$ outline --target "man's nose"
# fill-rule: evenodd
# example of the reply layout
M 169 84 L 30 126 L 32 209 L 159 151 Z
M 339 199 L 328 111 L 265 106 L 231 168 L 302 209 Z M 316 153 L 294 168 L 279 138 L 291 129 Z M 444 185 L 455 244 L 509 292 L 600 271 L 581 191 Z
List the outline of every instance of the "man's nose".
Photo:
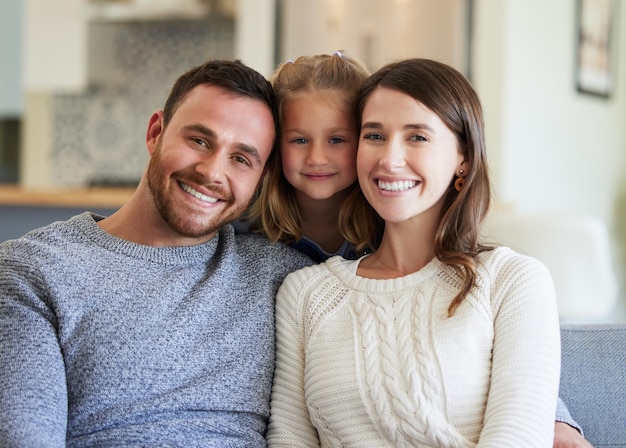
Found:
M 221 183 L 225 180 L 228 163 L 228 156 L 223 151 L 215 150 L 202 155 L 199 161 L 195 166 L 195 170 L 205 178 L 208 183 Z

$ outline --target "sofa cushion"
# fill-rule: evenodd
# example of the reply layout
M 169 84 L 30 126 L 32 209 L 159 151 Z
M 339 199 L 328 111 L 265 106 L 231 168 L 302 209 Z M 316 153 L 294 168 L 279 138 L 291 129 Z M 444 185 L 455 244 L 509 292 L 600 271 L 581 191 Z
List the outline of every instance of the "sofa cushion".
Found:
M 612 447 L 626 447 L 626 324 L 611 324 L 573 325 L 561 325 L 562 353 L 562 363 L 559 395 L 565 403 L 574 419 L 582 426 L 585 436 L 595 448 Z

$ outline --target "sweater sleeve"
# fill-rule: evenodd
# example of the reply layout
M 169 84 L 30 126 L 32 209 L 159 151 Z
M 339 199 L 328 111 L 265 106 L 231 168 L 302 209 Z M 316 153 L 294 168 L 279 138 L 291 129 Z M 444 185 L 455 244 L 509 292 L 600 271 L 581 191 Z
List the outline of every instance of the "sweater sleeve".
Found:
M 304 328 L 301 309 L 302 297 L 301 271 L 297 271 L 288 276 L 278 291 L 276 302 L 276 367 L 274 375 L 271 399 L 269 426 L 267 436 L 268 447 L 319 447 L 319 442 L 317 432 L 311 422 L 306 404 L 304 390 L 304 374 L 305 364 L 304 341 Z
M 584 436 L 584 431 L 580 426 L 573 418 L 570 413 L 566 405 L 559 396 L 557 407 L 555 421 L 565 423 L 571 426 L 577 430 Z
M 0 249 L 0 427 L 0 446 L 12 446 L 40 448 L 65 446 L 67 421 L 67 392 L 64 365 L 56 331 L 56 320 L 53 310 L 43 299 L 46 293 L 38 274 L 28 262 L 28 257 L 2 256 L 9 251 Z
M 554 421 L 560 374 L 560 341 L 558 317 L 554 288 L 551 276 L 546 267 L 537 260 L 507 251 L 509 256 L 496 257 L 492 274 L 491 298 L 494 316 L 494 334 L 491 379 L 483 428 L 477 447 L 551 447 L 553 443 Z M 511 422 L 523 422 L 517 426 Z

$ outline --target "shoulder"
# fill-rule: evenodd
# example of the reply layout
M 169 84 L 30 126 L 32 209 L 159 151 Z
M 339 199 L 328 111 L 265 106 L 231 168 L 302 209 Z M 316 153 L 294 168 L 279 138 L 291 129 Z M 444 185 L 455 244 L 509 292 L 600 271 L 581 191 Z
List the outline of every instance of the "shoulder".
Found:
M 87 219 L 91 219 L 90 214 L 85 213 L 75 216 L 65 221 L 58 221 L 30 231 L 24 235 L 16 239 L 5 241 L 0 244 L 0 255 L 4 257 L 12 255 L 16 257 L 20 257 L 24 254 L 29 254 L 34 256 L 48 252 L 54 252 L 60 249 L 67 248 L 67 245 L 74 239 L 77 232 Z
M 345 278 L 351 276 L 342 264 L 346 261 L 341 257 L 335 256 L 322 263 L 310 265 L 294 271 L 289 274 L 285 280 L 285 287 L 302 294 L 306 295 L 321 291 L 335 288 L 339 284 L 344 284 Z
M 518 253 L 507 247 L 499 247 L 479 255 L 479 263 L 477 285 L 485 296 L 488 296 L 494 311 L 502 306 L 512 306 L 517 307 L 523 304 L 534 307 L 552 307 L 556 302 L 555 290 L 551 274 L 545 264 L 536 258 Z
M 31 231 L 19 238 L 6 241 L 0 244 L 0 270 L 5 282 L 9 277 L 23 285 L 27 283 L 43 289 L 51 277 L 70 276 L 69 272 L 73 269 L 81 269 L 84 265 L 78 262 L 80 258 L 80 244 L 82 233 L 76 223 L 76 219 L 91 219 L 88 214 L 75 216 L 66 221 L 59 221 Z
M 533 257 L 516 252 L 510 248 L 505 246 L 500 246 L 482 253 L 478 255 L 478 260 L 479 266 L 483 273 L 496 280 L 530 277 L 534 277 L 538 275 L 542 277 L 551 277 L 548 269 L 544 263 Z
M 281 242 L 273 242 L 264 236 L 256 234 L 234 234 L 233 239 L 236 251 L 239 255 L 247 260 L 251 265 L 262 266 L 266 269 L 274 268 L 281 271 L 290 272 L 315 263 L 310 258 L 289 247 Z
M 239 248 L 254 251 L 262 251 L 264 254 L 272 256 L 280 256 L 302 258 L 307 258 L 294 249 L 281 242 L 273 242 L 263 235 L 250 233 L 235 233 L 234 238 L 235 243 Z
M 333 261 L 342 257 L 334 257 L 323 263 L 311 265 L 294 271 L 288 274 L 278 291 L 276 298 L 276 304 L 277 310 L 290 310 L 300 316 L 299 319 L 306 321 L 315 320 L 330 303 L 339 303 L 346 290 L 340 279 L 328 264 Z M 312 311 L 317 317 L 311 319 L 306 317 Z

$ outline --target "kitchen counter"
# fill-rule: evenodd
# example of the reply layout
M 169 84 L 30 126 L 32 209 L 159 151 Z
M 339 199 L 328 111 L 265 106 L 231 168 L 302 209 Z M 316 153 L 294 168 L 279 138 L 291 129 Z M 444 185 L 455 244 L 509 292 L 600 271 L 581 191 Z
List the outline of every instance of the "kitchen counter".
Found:
M 127 201 L 135 190 L 135 188 L 119 188 L 109 187 L 43 190 L 35 190 L 25 189 L 17 185 L 0 185 L 0 206 L 56 207 L 87 208 L 118 208 Z

